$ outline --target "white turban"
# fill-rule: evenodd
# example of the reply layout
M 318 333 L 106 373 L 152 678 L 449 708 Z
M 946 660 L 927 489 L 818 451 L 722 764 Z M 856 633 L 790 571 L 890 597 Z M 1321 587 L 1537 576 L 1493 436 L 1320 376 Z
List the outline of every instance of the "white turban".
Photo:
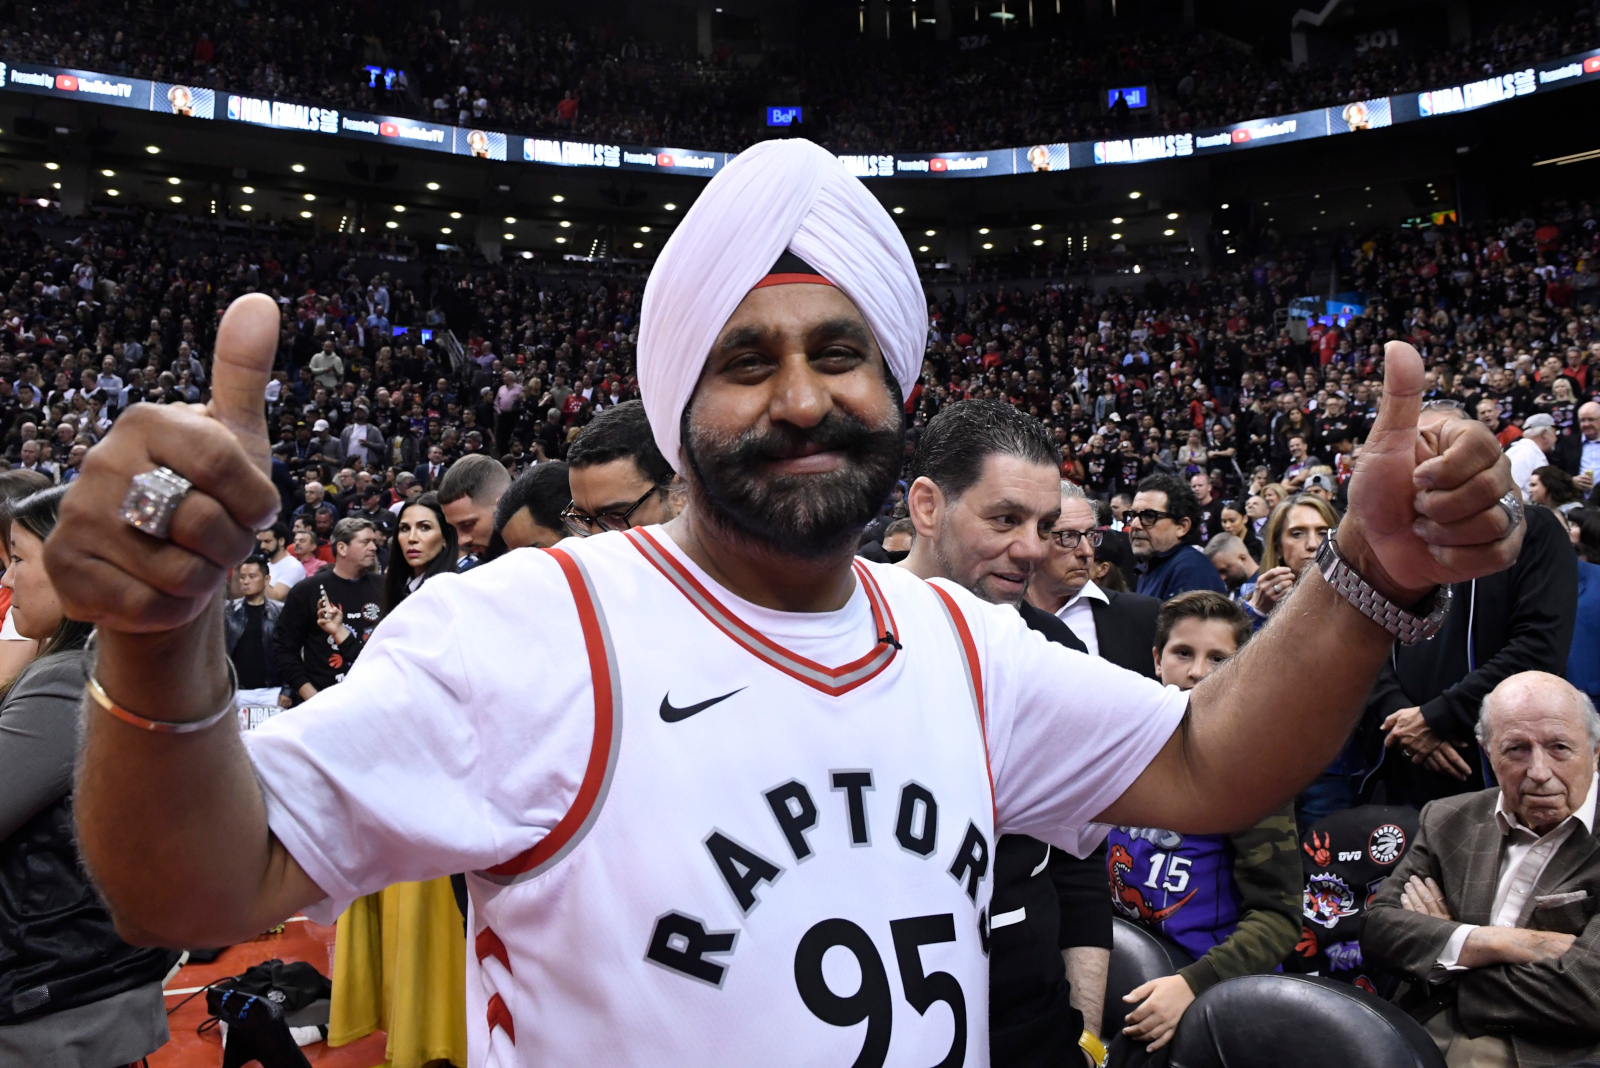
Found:
M 680 470 L 680 422 L 713 344 L 734 310 L 786 250 L 801 258 L 848 297 L 863 314 L 901 390 L 908 395 L 920 375 L 928 328 L 926 302 L 910 253 L 890 215 L 836 157 L 806 139 L 766 141 L 743 152 L 710 181 L 665 246 L 652 271 L 643 296 L 637 362 L 642 399 L 659 449 L 674 469 Z

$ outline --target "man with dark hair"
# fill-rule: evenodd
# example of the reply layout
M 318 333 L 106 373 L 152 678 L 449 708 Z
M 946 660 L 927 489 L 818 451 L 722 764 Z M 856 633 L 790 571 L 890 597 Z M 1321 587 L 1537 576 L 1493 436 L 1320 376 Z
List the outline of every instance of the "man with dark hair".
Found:
M 1311 779 L 1340 747 L 1396 634 L 1419 640 L 1433 629 L 1437 586 L 1497 571 L 1516 555 L 1522 527 L 1498 449 L 1482 424 L 1435 425 L 1420 410 L 1422 357 L 1407 344 L 1388 345 L 1385 402 L 1351 485 L 1352 508 L 1322 560 L 1248 649 L 1187 695 L 1031 635 L 1017 612 L 957 586 L 855 558 L 861 532 L 892 492 L 904 455 L 903 392 L 919 384 L 929 332 L 928 301 L 896 221 L 834 154 L 794 137 L 749 147 L 705 185 L 658 257 L 642 297 L 635 367 L 659 453 L 684 476 L 690 503 L 672 523 L 577 540 L 423 586 L 397 607 L 347 680 L 248 733 L 233 725 L 216 590 L 276 509 L 262 396 L 280 341 L 281 308 L 263 292 L 238 297 L 217 326 L 210 405 L 137 405 L 121 416 L 68 491 L 44 558 L 67 617 L 95 623 L 99 643 L 73 801 L 79 849 L 120 929 L 150 944 L 230 945 L 301 912 L 327 923 L 357 898 L 392 884 L 467 871 L 474 939 L 465 990 L 472 1057 L 527 1064 L 877 1063 L 925 1064 L 986 1063 L 993 841 L 1016 832 L 1076 853 L 1108 824 L 1213 834 L 1249 824 Z M 1307 688 L 1287 662 L 1340 664 Z M 854 956 L 862 993 L 838 980 Z
M 267 594 L 271 599 L 281 602 L 286 598 L 290 589 L 306 577 L 305 567 L 288 551 L 291 539 L 289 527 L 281 521 L 256 533 L 257 552 L 268 561 L 269 583 Z
M 1058 456 L 1047 428 L 1002 400 L 967 400 L 945 407 L 928 423 L 912 457 L 906 507 L 918 534 L 904 565 L 919 575 L 947 577 L 992 603 L 1021 605 L 1034 570 L 1046 558 L 1048 533 L 1060 513 Z
M 240 597 L 227 603 L 224 614 L 228 656 L 235 669 L 238 687 L 237 703 L 241 706 L 279 705 L 280 685 L 275 652 L 274 635 L 283 604 L 267 597 L 269 562 L 261 555 L 251 555 L 235 568 Z
M 276 630 L 275 647 L 278 671 L 285 686 L 302 701 L 342 680 L 381 617 L 382 591 L 380 580 L 374 572 L 377 548 L 374 525 L 366 519 L 348 518 L 340 521 L 332 530 L 333 565 L 295 585 L 284 602 Z
M 560 461 L 549 461 L 537 465 L 513 482 L 498 503 L 495 516 L 495 532 L 507 550 L 525 547 L 549 548 L 568 535 L 564 528 L 561 513 L 571 499 L 567 463 Z
M 1049 532 L 1062 511 L 1059 472 L 1052 440 L 1043 424 L 1004 401 L 973 399 L 946 406 L 927 424 L 912 459 L 907 504 L 916 535 L 910 553 L 900 565 L 925 579 L 940 578 L 959 584 L 986 601 L 1017 607 L 1028 626 L 1051 640 L 1083 653 L 1085 647 L 1060 620 L 1022 599 L 1035 570 L 1048 558 Z M 1103 860 L 1092 852 L 1093 840 L 1083 842 L 1088 861 L 1062 854 L 1053 867 L 1049 845 L 1024 834 L 1006 834 L 996 844 L 991 923 L 1010 929 L 993 936 L 990 960 L 990 1043 L 993 1062 L 1013 1066 L 1059 1065 L 1074 1043 L 1096 1051 L 1111 941 L 1110 907 L 1105 891 Z
M 1197 588 L 1226 594 L 1226 588 L 1212 564 L 1192 542 L 1200 514 L 1200 506 L 1191 488 L 1180 479 L 1167 475 L 1149 475 L 1139 482 L 1132 504 L 1125 514 L 1125 522 L 1134 553 L 1139 561 L 1138 593 L 1163 600 Z
M 663 523 L 674 517 L 682 507 L 673 495 L 674 472 L 657 445 L 651 426 L 641 401 L 629 401 L 599 412 L 567 450 L 567 459 L 571 501 L 563 516 L 567 532 L 582 537 L 608 530 L 620 530 Z
M 512 481 L 503 465 L 482 453 L 466 455 L 451 465 L 438 485 L 437 496 L 445 517 L 456 530 L 461 554 L 460 570 L 466 570 L 478 563 L 481 556 L 487 552 L 494 529 L 495 510 L 501 497 Z

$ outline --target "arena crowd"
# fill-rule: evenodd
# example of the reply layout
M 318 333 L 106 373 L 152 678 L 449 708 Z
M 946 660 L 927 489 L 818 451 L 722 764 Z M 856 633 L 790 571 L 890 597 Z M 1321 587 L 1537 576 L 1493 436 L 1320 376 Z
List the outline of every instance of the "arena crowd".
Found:
M 327 5 L 285 0 L 266 6 L 163 5 L 137 0 L 117 10 L 80 0 L 43 8 L 12 0 L 0 7 L 0 60 L 34 62 L 214 87 L 220 90 L 525 134 L 736 152 L 767 136 L 752 120 L 767 100 L 772 71 L 746 63 L 723 45 L 705 59 L 604 29 L 582 29 L 494 10 L 417 5 L 412 17 L 379 16 L 376 4 Z M 836 152 L 956 151 L 1183 131 L 1464 82 L 1595 47 L 1600 37 L 1591 7 L 1575 1 L 1476 27 L 1470 43 L 1369 50 L 1340 65 L 1296 68 L 1221 34 L 1140 24 L 1128 31 L 1109 23 L 1066 31 L 995 30 L 959 21 L 958 32 L 976 47 L 927 40 L 863 41 L 770 59 L 767 65 L 795 86 L 808 114 L 806 135 Z M 1141 84 L 1154 88 L 1156 106 L 1139 119 L 1107 109 L 1105 87 Z
M 1283 313 L 1307 288 L 1313 249 L 1296 244 L 1195 275 L 1135 286 L 1041 280 L 925 291 L 931 327 L 920 381 L 904 395 L 909 430 L 900 482 L 861 536 L 860 552 L 1013 606 L 1043 636 L 1187 691 L 1255 638 L 1348 510 L 1348 483 L 1378 409 L 1385 343 L 1404 340 L 1425 356 L 1424 413 L 1481 421 L 1504 447 L 1527 509 L 1527 538 L 1512 568 L 1453 589 L 1457 607 L 1433 642 L 1396 650 L 1343 753 L 1292 804 L 1231 836 L 1120 827 L 1086 862 L 1019 835 L 996 843 L 994 923 L 1036 901 L 1061 902 L 1061 922 L 994 953 L 996 991 L 1053 992 L 1052 1026 L 1165 1047 L 1190 1003 L 1227 978 L 1283 971 L 1317 973 L 1388 994 L 1402 977 L 1565 959 L 1573 978 L 1546 977 L 1531 1005 L 1496 1022 L 1515 1047 L 1582 1052 L 1600 1033 L 1580 994 L 1595 966 L 1594 947 L 1570 933 L 1484 949 L 1451 920 L 1437 880 L 1467 876 L 1427 868 L 1419 843 L 1508 819 L 1464 806 L 1515 770 L 1485 744 L 1530 705 L 1600 697 L 1600 380 L 1599 222 L 1589 204 L 1550 203 L 1520 219 L 1345 235 L 1333 250 L 1342 287 L 1361 292 L 1363 311 L 1345 320 L 1290 323 Z M 0 235 L 0 435 L 9 472 L 11 571 L 21 596 L 29 562 L 89 451 L 133 405 L 206 401 L 219 315 L 241 293 L 269 293 L 282 312 L 278 357 L 265 399 L 281 515 L 231 577 L 226 640 L 244 717 L 252 722 L 339 685 L 380 621 L 428 582 L 519 548 L 666 521 L 684 507 L 681 487 L 656 445 L 639 399 L 636 359 L 642 279 L 629 273 L 556 274 L 535 263 L 465 266 L 445 259 L 405 272 L 281 237 L 209 246 L 132 216 L 68 225 L 20 208 Z M 1184 948 L 1192 963 L 1129 992 L 1130 1006 L 1103 1005 L 1113 914 Z M 1049 507 L 1006 517 L 1005 536 L 976 536 L 933 502 L 984 501 L 997 462 L 1045 470 Z M 1546 859 L 1595 805 L 1572 777 L 1572 803 L 1554 823 L 1524 812 L 1522 831 Z M 25 665 L 33 651 L 80 654 L 85 636 L 30 625 L 0 642 L 7 664 Z M 1006 1019 L 997 993 L 994 1046 L 1027 1064 L 1035 1016 Z M 1460 1012 L 1474 1031 L 1496 996 L 1490 980 L 1461 980 Z M 1406 931 L 1429 950 L 1401 953 L 1357 929 L 1369 913 L 1369 930 Z M 1202 923 L 1180 871 L 1206 872 L 1214 888 Z M 1518 931 L 1527 888 L 1492 923 Z M 1449 826 L 1418 822 L 1418 807 L 1448 805 Z M 1442 1045 L 1476 1042 L 1457 1026 L 1436 1035 Z M 1350 861 L 1332 840 L 1370 843 Z M 1559 1041 L 1539 1031 L 1553 1017 L 1565 1021 Z M 1306 665 L 1308 686 L 1338 664 Z

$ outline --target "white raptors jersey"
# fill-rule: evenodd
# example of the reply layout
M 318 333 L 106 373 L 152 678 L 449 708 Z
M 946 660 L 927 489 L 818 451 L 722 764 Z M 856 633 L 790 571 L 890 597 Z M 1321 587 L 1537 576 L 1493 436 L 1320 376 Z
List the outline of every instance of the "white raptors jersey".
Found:
M 476 1065 L 595 1064 L 949 1066 L 987 1064 L 986 909 L 995 821 L 969 634 L 935 586 L 887 596 L 864 564 L 855 569 L 871 603 L 873 625 L 850 664 L 814 664 L 752 630 L 663 546 L 660 532 L 641 531 L 553 550 L 580 606 L 597 707 L 595 744 L 578 802 L 561 825 L 525 855 L 471 878 L 473 949 L 467 1001 Z
M 1016 612 L 890 566 L 855 563 L 856 592 L 838 613 L 778 613 L 741 602 L 694 566 L 658 527 L 518 552 L 470 572 L 433 578 L 382 622 L 343 682 L 245 735 L 273 832 L 328 897 L 306 912 L 326 923 L 356 897 L 396 882 L 469 871 L 467 1011 L 472 1068 L 638 1065 L 985 1066 L 988 1062 L 986 924 L 995 831 L 1025 833 L 1079 853 L 1098 839 L 1084 827 L 1122 793 L 1169 737 L 1187 704 L 1183 694 L 1049 642 L 1028 630 Z

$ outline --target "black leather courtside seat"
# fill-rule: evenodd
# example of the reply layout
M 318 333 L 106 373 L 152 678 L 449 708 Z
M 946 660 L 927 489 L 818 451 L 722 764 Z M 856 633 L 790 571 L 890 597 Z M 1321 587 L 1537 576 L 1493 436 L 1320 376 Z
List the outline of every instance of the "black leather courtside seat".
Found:
M 1176 974 L 1179 969 L 1193 962 L 1192 956 L 1174 942 L 1120 917 L 1113 919 L 1113 946 L 1110 957 L 1101 1034 L 1108 1048 L 1108 1068 L 1133 1068 L 1146 1062 L 1148 1058 L 1141 1045 L 1132 1042 L 1121 1035 L 1125 1016 L 1132 1008 L 1121 999 L 1129 992 L 1150 980 Z
M 1220 983 L 1198 997 L 1185 1014 L 1170 1045 L 1167 1068 L 1445 1068 L 1444 1057 L 1422 1027 L 1394 1005 L 1353 986 L 1319 977 L 1276 975 L 1246 976 Z

